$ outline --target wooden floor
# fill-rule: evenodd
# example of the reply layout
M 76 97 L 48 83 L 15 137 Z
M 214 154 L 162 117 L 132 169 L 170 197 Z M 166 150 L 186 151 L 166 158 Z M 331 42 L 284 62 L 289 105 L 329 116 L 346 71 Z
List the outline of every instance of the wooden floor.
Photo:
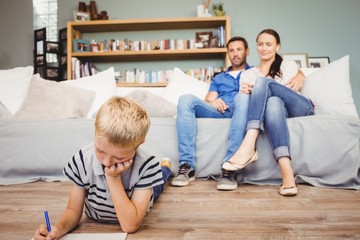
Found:
M 283 197 L 279 195 L 277 186 L 266 186 L 240 185 L 236 191 L 224 192 L 215 190 L 216 182 L 211 180 L 198 180 L 187 187 L 177 188 L 167 185 L 163 194 L 145 219 L 143 224 L 137 233 L 127 235 L 127 240 L 140 239 L 201 239 L 205 240 L 216 239 L 360 239 L 360 191 L 319 188 L 300 184 L 298 197 Z M 57 220 L 66 205 L 70 182 L 47 183 L 43 181 L 29 184 L 8 186 L 0 186 L 0 239 L 31 239 L 34 231 L 38 225 L 44 222 L 43 210 L 47 210 L 53 222 Z M 116 225 L 109 225 L 96 223 L 84 217 L 80 225 L 74 232 L 113 232 L 121 229 Z

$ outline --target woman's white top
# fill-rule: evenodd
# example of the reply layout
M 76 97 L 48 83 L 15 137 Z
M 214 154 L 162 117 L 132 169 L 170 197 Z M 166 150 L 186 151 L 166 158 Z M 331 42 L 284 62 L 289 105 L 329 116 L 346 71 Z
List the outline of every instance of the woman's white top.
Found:
M 281 77 L 277 76 L 276 75 L 274 80 L 282 84 L 282 85 L 286 85 L 298 72 L 298 67 L 295 61 L 287 60 L 283 60 L 280 67 L 281 73 Z M 254 83 L 258 77 L 265 77 L 257 66 L 244 71 L 241 75 L 240 80 L 240 84 L 243 82 L 249 82 Z M 270 78 L 272 77 L 268 76 L 266 77 Z

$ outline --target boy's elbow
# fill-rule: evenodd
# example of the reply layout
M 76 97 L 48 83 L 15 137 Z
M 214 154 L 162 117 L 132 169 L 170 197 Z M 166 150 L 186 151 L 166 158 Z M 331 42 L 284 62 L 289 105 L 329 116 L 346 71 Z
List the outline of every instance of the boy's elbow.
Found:
M 140 225 L 129 224 L 125 224 L 127 225 L 121 226 L 122 231 L 130 234 L 133 233 L 134 233 L 139 229 Z

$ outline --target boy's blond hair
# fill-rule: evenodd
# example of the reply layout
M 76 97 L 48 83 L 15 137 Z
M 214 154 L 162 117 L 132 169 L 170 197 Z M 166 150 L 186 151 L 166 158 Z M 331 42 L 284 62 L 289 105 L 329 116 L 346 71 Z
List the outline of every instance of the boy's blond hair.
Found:
M 144 141 L 150 125 L 150 119 L 145 109 L 144 109 L 131 99 L 122 97 L 112 97 L 101 106 L 96 116 L 95 125 L 95 136 L 104 136 L 108 138 L 109 143 L 113 144 L 114 146 L 126 148 L 137 148 Z

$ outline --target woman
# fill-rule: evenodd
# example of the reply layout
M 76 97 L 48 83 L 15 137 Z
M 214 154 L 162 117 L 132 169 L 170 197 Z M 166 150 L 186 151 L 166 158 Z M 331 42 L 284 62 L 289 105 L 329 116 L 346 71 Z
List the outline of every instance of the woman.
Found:
M 222 167 L 226 170 L 237 170 L 241 169 L 258 158 L 257 152 L 255 146 L 257 137 L 265 128 L 273 148 L 273 154 L 280 167 L 282 179 L 282 185 L 280 188 L 279 193 L 284 196 L 292 196 L 298 194 L 298 189 L 296 185 L 293 171 L 290 163 L 291 159 L 289 148 L 289 139 L 288 128 L 286 118 L 314 115 L 314 109 L 310 100 L 300 95 L 298 91 L 294 91 L 294 87 L 288 85 L 291 79 L 297 74 L 299 70 L 295 62 L 291 61 L 283 61 L 281 57 L 277 52 L 280 48 L 280 38 L 277 32 L 271 29 L 264 29 L 257 37 L 257 49 L 260 60 L 259 66 L 250 69 L 243 73 L 241 79 L 241 92 L 251 94 L 246 135 L 241 145 L 237 151 L 229 161 L 225 162 Z

